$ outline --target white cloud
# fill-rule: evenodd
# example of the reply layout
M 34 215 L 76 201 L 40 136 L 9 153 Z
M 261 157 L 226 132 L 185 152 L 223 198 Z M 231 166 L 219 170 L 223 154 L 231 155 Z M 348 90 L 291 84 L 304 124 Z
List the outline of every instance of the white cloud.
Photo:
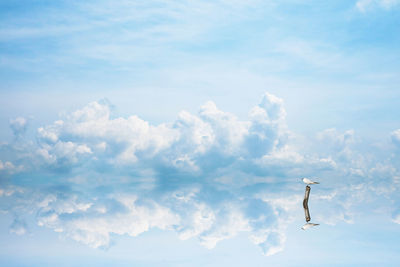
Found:
M 367 154 L 361 153 L 355 147 L 361 142 L 356 137 L 354 130 L 349 130 L 341 132 L 333 128 L 317 133 L 316 138 L 317 143 L 313 145 L 316 153 L 321 157 L 320 161 L 328 163 L 332 166 L 345 173 L 355 175 L 364 176 L 368 171 L 368 163 L 369 165 Z
M 13 174 L 24 170 L 24 166 L 22 165 L 17 165 L 17 166 L 12 163 L 13 162 L 8 161 L 2 162 L 4 161 L 0 160 L 0 173 L 2 172 L 4 173 Z
M 398 129 L 394 131 L 391 134 L 391 139 L 394 144 L 400 148 L 400 129 Z
M 336 129 L 332 128 L 331 129 L 327 129 L 317 134 L 317 138 L 322 141 L 325 142 L 330 145 L 330 148 L 334 148 L 338 150 L 344 150 L 348 149 L 348 146 L 352 144 L 354 141 L 354 130 L 348 130 L 343 133 L 338 132 Z
M 398 213 L 395 213 L 393 217 L 393 221 L 398 224 L 400 224 L 400 212 L 396 212 Z
M 248 121 L 240 121 L 235 115 L 220 111 L 213 102 L 208 102 L 200 108 L 198 116 L 182 111 L 174 123 L 158 125 L 154 126 L 136 116 L 131 116 L 127 118 L 112 118 L 109 104 L 102 102 L 93 102 L 78 110 L 51 124 L 38 128 L 39 145 L 37 152 L 46 164 L 57 166 L 69 166 L 87 161 L 94 162 L 102 162 L 113 165 L 130 165 L 158 158 L 162 164 L 192 171 L 205 170 L 205 166 L 210 166 L 210 160 L 223 159 L 227 164 L 231 164 L 238 158 L 249 160 L 267 155 L 271 157 L 276 154 L 281 159 L 286 156 L 291 157 L 295 156 L 286 146 L 288 135 L 285 119 L 286 113 L 284 109 L 282 100 L 270 94 L 266 93 L 263 97 L 261 103 L 251 110 Z M 280 153 L 284 148 L 286 153 Z
M 0 171 L 3 170 L 12 170 L 16 167 L 9 161 L 7 161 L 3 163 L 0 159 Z
M 400 2 L 399 0 L 358 0 L 356 3 L 356 8 L 361 12 L 365 12 L 372 9 L 376 7 L 379 7 L 387 10 L 392 8 L 399 4 Z
M 16 117 L 18 118 L 12 119 L 9 122 L 9 123 L 14 135 L 14 136 L 19 137 L 23 135 L 26 132 L 28 121 L 26 118 L 20 117 Z
M 190 238 L 195 237 L 206 231 L 210 229 L 215 222 L 216 218 L 215 214 L 210 207 L 208 207 L 203 203 L 199 204 L 195 204 L 194 207 L 195 209 L 191 211 L 191 214 L 184 219 L 186 220 L 181 220 L 181 224 L 178 230 L 180 239 L 185 240 Z
M 394 199 L 399 187 L 393 185 L 400 175 L 395 165 L 389 159 L 385 162 L 379 162 L 371 156 L 356 149 L 359 141 L 353 130 L 341 132 L 335 129 L 327 129 L 310 138 L 308 149 L 302 149 L 292 141 L 297 137 L 289 131 L 285 121 L 286 113 L 281 99 L 266 92 L 259 104 L 250 110 L 248 120 L 241 120 L 233 114 L 221 110 L 212 102 L 207 102 L 196 115 L 182 110 L 174 122 L 152 125 L 136 116 L 114 117 L 110 104 L 104 101 L 90 103 L 86 106 L 38 129 L 36 145 L 20 146 L 13 152 L 19 164 L 27 165 L 26 175 L 47 172 L 56 186 L 59 182 L 60 187 L 31 189 L 28 184 L 21 190 L 10 193 L 8 189 L 0 189 L 0 197 L 14 198 L 19 201 L 4 201 L 2 209 L 18 214 L 35 212 L 39 225 L 53 230 L 92 247 L 105 247 L 110 246 L 112 235 L 123 235 L 136 236 L 153 228 L 176 231 L 180 239 L 196 238 L 206 248 L 213 248 L 222 240 L 231 238 L 242 232 L 247 233 L 254 244 L 258 245 L 267 257 L 283 250 L 287 237 L 285 233 L 287 228 L 296 218 L 303 194 L 294 184 L 303 175 L 321 176 L 320 182 L 327 187 L 314 196 L 316 212 L 312 216 L 319 222 L 333 225 L 342 221 L 352 223 L 359 203 L 383 196 Z M 17 168 L 8 160 L 1 160 L 0 170 L 10 170 Z M 17 223 L 9 229 L 19 235 L 25 231 L 21 223 Z M 399 135 L 396 130 L 392 135 L 392 141 L 396 143 Z M 396 223 L 399 217 L 394 213 L 393 219 Z
M 29 231 L 25 222 L 19 218 L 15 218 L 9 229 L 9 232 L 18 235 L 23 235 L 29 232 Z
M 155 227 L 162 229 L 171 229 L 171 227 L 179 222 L 179 217 L 171 212 L 169 209 L 149 200 L 146 204 L 137 204 L 138 198 L 134 195 L 117 196 L 111 199 L 103 199 L 105 206 L 109 205 L 108 209 L 101 203 L 91 203 L 80 200 L 75 196 L 65 198 L 52 195 L 42 202 L 38 214 L 38 225 L 54 229 L 57 232 L 63 233 L 75 240 L 83 243 L 95 248 L 100 247 L 108 247 L 110 240 L 110 234 L 136 236 Z
M 282 251 L 283 251 L 285 242 L 286 240 L 286 236 L 280 231 L 272 231 L 267 234 L 267 235 L 264 242 L 260 243 L 259 245 L 263 251 L 264 255 L 269 256 L 276 254 Z
M 237 233 L 245 231 L 249 231 L 251 229 L 249 225 L 248 221 L 241 212 L 235 211 L 235 209 L 231 207 L 225 207 L 219 211 L 221 213 L 215 222 L 212 226 L 210 230 L 202 232 L 199 238 L 201 244 L 210 249 L 214 248 L 220 240 L 228 239 L 234 237 Z
M 39 153 L 50 162 L 55 162 L 59 159 L 67 158 L 70 163 L 77 163 L 77 154 L 93 154 L 92 158 L 108 156 L 111 163 L 132 163 L 137 161 L 136 153 L 146 151 L 146 156 L 150 157 L 170 144 L 173 139 L 177 137 L 174 130 L 163 125 L 155 126 L 150 125 L 136 116 L 132 116 L 126 119 L 122 118 L 110 119 L 110 107 L 103 103 L 94 102 L 81 109 L 76 111 L 69 115 L 63 120 L 57 121 L 51 125 L 39 128 L 38 133 L 42 144 Z

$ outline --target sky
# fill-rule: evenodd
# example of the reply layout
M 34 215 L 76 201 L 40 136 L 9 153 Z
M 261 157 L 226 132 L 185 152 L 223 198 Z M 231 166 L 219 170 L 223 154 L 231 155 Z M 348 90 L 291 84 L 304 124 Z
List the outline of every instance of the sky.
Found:
M 400 121 L 400 0 L 308 1 L 215 0 L 211 1 L 156 0 L 140 1 L 90 1 L 3 0 L 0 6 L 0 266 L 374 266 L 397 266 L 400 259 Z M 300 229 L 305 223 L 303 207 L 304 187 L 303 176 L 321 183 L 312 186 L 309 203 L 311 222 L 319 225 L 307 230 Z

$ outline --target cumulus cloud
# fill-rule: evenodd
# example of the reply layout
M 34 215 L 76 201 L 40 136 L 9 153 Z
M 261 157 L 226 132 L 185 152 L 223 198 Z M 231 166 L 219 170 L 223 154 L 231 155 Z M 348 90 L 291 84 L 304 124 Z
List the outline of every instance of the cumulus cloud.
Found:
M 136 165 L 140 163 L 152 164 L 156 163 L 160 165 L 194 172 L 199 171 L 206 171 L 232 164 L 239 159 L 249 160 L 277 152 L 285 146 L 288 136 L 285 121 L 285 113 L 282 100 L 268 93 L 263 96 L 262 102 L 251 110 L 248 121 L 242 121 L 232 114 L 221 111 L 213 102 L 208 102 L 200 108 L 199 115 L 194 115 L 182 110 L 175 122 L 162 124 L 154 126 L 136 116 L 131 116 L 127 118 L 112 118 L 109 104 L 94 102 L 51 124 L 38 129 L 39 146 L 36 152 L 43 162 L 53 167 L 72 166 L 87 161 L 112 165 Z
M 38 129 L 36 143 L 19 147 L 13 152 L 18 163 L 26 167 L 16 176 L 6 182 L 10 186 L 0 188 L 0 195 L 3 199 L 1 209 L 17 214 L 34 213 L 38 224 L 86 245 L 96 248 L 110 246 L 113 235 L 128 235 L 134 237 L 153 228 L 176 231 L 181 240 L 196 238 L 205 247 L 212 249 L 222 240 L 231 238 L 242 232 L 248 233 L 250 241 L 259 246 L 264 254 L 268 256 L 282 251 L 287 238 L 285 232 L 289 224 L 296 220 L 296 212 L 301 206 L 303 186 L 298 178 L 305 175 L 323 175 L 326 188 L 314 197 L 324 208 L 314 216 L 322 223 L 335 224 L 340 221 L 353 222 L 354 205 L 364 201 L 368 191 L 378 194 L 393 194 L 397 191 L 385 191 L 398 171 L 390 163 L 372 164 L 366 155 L 356 151 L 357 139 L 353 130 L 341 132 L 334 129 L 327 129 L 317 134 L 308 150 L 299 149 L 293 140 L 296 136 L 288 130 L 283 100 L 266 92 L 259 104 L 250 110 L 247 120 L 241 120 L 233 114 L 221 110 L 211 101 L 204 104 L 196 115 L 182 110 L 173 122 L 153 125 L 134 115 L 125 118 L 114 116 L 110 104 L 104 101 L 94 102 Z M 16 220 L 9 231 L 21 235 L 28 230 L 24 222 Z M 16 167 L 6 158 L 0 161 L 0 171 Z M 39 185 L 31 188 L 32 180 L 25 179 L 26 175 L 46 177 L 38 181 Z M 374 179 L 380 175 L 384 178 L 378 183 L 364 185 L 362 179 Z M 339 180 L 342 187 L 334 189 L 330 186 Z M 22 189 L 14 190 L 13 182 L 17 182 Z M 398 136 L 393 132 L 392 140 Z
M 274 166 L 274 159 L 292 162 L 297 152 L 292 153 L 287 145 L 289 133 L 285 120 L 286 115 L 282 99 L 266 93 L 259 104 L 250 111 L 248 120 L 241 120 L 232 114 L 222 111 L 211 101 L 204 104 L 196 115 L 181 111 L 174 122 L 153 125 L 133 115 L 126 118 L 113 117 L 109 102 L 93 102 L 82 108 L 38 129 L 36 146 L 29 147 L 31 156 L 24 159 L 32 171 L 45 172 L 68 175 L 74 173 L 79 175 L 65 180 L 69 183 L 79 177 L 79 185 L 84 186 L 107 184 L 119 189 L 111 188 L 108 195 L 91 194 L 83 196 L 84 191 L 49 193 L 44 190 L 28 193 L 24 198 L 34 198 L 38 224 L 52 229 L 93 247 L 108 247 L 111 234 L 124 234 L 135 236 L 154 227 L 177 231 L 180 239 L 197 238 L 206 248 L 213 248 L 221 240 L 233 237 L 239 232 L 262 233 L 263 238 L 256 241 L 268 256 L 280 251 L 285 239 L 274 213 L 274 206 L 250 193 L 243 200 L 242 186 L 257 183 L 258 177 L 268 176 L 270 171 L 262 166 L 263 160 Z M 121 181 L 129 186 L 133 183 L 143 190 L 125 193 L 118 185 Z M 237 193 L 230 190 L 233 181 L 238 181 Z M 96 178 L 104 173 L 112 178 Z M 251 167 L 256 174 L 245 174 Z M 92 185 L 91 172 L 96 177 Z
M 49 163 L 59 164 L 62 160 L 69 164 L 76 164 L 80 156 L 91 155 L 90 160 L 104 159 L 111 164 L 133 163 L 137 161 L 139 153 L 145 157 L 150 157 L 164 148 L 170 145 L 176 136 L 176 131 L 163 124 L 158 126 L 151 126 L 148 122 L 144 121 L 136 116 L 131 116 L 127 119 L 123 118 L 110 119 L 110 107 L 106 104 L 97 102 L 93 102 L 82 109 L 76 111 L 69 115 L 63 120 L 59 120 L 50 125 L 37 129 L 40 142 L 40 147 L 38 150 L 38 154 Z

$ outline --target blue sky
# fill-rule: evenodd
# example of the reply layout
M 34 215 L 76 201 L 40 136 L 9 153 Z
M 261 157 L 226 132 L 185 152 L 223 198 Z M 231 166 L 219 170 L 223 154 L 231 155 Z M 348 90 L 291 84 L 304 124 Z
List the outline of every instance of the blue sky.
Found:
M 399 260 L 400 210 L 400 127 L 399 123 L 400 81 L 400 4 L 399 0 L 317 1 L 235 1 L 180 1 L 176 0 L 142 1 L 6 1 L 0 2 L 0 164 L 0 264 L 6 266 L 130 266 L 220 266 L 228 263 L 232 266 L 395 266 Z M 317 180 L 322 184 L 311 187 L 310 207 L 312 222 L 321 224 L 305 232 L 299 228 L 304 224 L 302 176 Z M 316 251 L 312 256 L 305 255 L 308 250 Z

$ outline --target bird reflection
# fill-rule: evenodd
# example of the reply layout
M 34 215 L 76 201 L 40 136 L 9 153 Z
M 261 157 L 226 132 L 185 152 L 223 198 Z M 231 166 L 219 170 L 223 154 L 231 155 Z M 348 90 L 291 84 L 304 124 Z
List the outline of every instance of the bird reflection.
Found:
M 317 226 L 320 224 L 309 223 L 304 224 L 301 228 L 301 229 L 306 230 L 312 227 Z

